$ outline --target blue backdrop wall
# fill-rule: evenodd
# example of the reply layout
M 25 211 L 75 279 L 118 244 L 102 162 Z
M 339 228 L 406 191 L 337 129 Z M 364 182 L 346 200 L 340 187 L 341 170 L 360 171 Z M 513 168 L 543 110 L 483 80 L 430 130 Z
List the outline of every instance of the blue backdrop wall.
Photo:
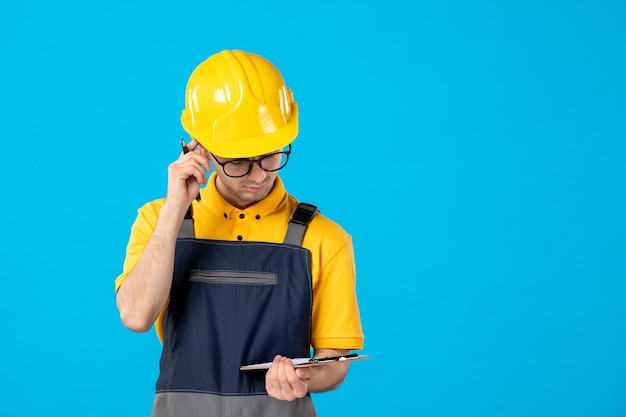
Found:
M 4 240 L 0 263 L 3 286 L 1 343 L 0 416 L 148 416 L 157 374 L 160 346 L 153 332 L 137 335 L 122 327 L 115 308 L 113 281 L 121 270 L 129 228 L 141 203 L 165 195 L 167 164 L 179 155 L 180 119 L 187 76 L 198 63 L 221 49 L 243 49 L 265 55 L 281 69 L 301 108 L 301 132 L 294 145 L 294 157 L 282 175 L 289 190 L 300 199 L 314 203 L 353 235 L 357 257 L 358 287 L 369 362 L 356 363 L 340 390 L 315 396 L 320 416 L 393 415 L 440 416 L 626 416 L 626 195 L 624 190 L 626 146 L 626 6 L 620 1 L 534 1 L 306 2 L 42 1 L 5 2 L 0 13 L 0 139 L 0 224 Z

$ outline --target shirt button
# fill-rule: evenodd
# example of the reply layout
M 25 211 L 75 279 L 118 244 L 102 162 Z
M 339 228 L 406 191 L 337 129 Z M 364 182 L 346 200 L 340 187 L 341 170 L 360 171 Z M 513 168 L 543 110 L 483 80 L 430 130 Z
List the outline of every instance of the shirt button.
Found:
M 257 214 L 255 217 L 258 221 L 261 217 L 261 216 Z
M 239 216 L 240 219 L 244 219 L 245 218 L 245 214 L 241 213 Z
M 223 213 L 224 218 L 228 218 L 228 217 L 227 213 Z
M 237 238 L 240 242 L 243 238 L 241 235 L 238 235 Z

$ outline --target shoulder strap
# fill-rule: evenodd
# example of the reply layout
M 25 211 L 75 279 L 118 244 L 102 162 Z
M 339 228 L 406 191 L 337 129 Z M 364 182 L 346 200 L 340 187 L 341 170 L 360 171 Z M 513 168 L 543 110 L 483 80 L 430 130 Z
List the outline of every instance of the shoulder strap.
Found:
M 283 243 L 286 244 L 301 246 L 305 231 L 308 225 L 315 215 L 319 212 L 316 206 L 305 203 L 300 203 L 289 222 L 287 232 Z
M 193 214 L 192 206 L 190 205 L 184 218 L 178 233 L 178 238 L 195 238 Z

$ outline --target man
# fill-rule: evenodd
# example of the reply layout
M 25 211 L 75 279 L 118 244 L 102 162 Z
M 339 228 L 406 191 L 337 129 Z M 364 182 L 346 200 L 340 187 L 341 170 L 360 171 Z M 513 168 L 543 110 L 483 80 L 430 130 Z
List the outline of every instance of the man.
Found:
M 133 331 L 146 332 L 155 324 L 163 349 L 152 416 L 315 416 L 310 393 L 332 390 L 342 383 L 348 370 L 347 361 L 306 368 L 294 368 L 291 358 L 308 357 L 312 346 L 315 358 L 344 355 L 364 345 L 355 291 L 355 269 L 351 238 L 341 227 L 287 193 L 277 172 L 286 165 L 298 130 L 298 108 L 280 73 L 269 61 L 257 55 L 240 51 L 223 51 L 208 58 L 195 69 L 188 80 L 182 125 L 192 138 L 179 158 L 169 166 L 166 198 L 148 203 L 140 209 L 132 229 L 122 274 L 116 279 L 116 300 L 122 322 Z M 268 371 L 240 371 L 240 365 L 273 361 Z M 215 171 L 207 178 L 212 165 Z

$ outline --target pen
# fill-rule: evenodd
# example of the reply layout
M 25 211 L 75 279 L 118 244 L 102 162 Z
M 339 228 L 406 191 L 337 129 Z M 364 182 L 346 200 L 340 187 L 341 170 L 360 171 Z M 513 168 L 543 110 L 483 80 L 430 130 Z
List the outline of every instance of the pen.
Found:
M 183 154 L 187 154 L 189 151 L 189 150 L 185 141 L 184 138 L 181 137 L 181 142 Z M 199 191 L 197 197 L 196 195 L 196 199 L 199 203 L 201 200 L 201 198 L 200 193 Z
M 308 361 L 312 363 L 317 363 L 329 361 L 344 361 L 350 358 L 358 357 L 358 353 L 354 353 L 345 355 L 337 356 L 330 356 L 322 358 L 312 358 Z

